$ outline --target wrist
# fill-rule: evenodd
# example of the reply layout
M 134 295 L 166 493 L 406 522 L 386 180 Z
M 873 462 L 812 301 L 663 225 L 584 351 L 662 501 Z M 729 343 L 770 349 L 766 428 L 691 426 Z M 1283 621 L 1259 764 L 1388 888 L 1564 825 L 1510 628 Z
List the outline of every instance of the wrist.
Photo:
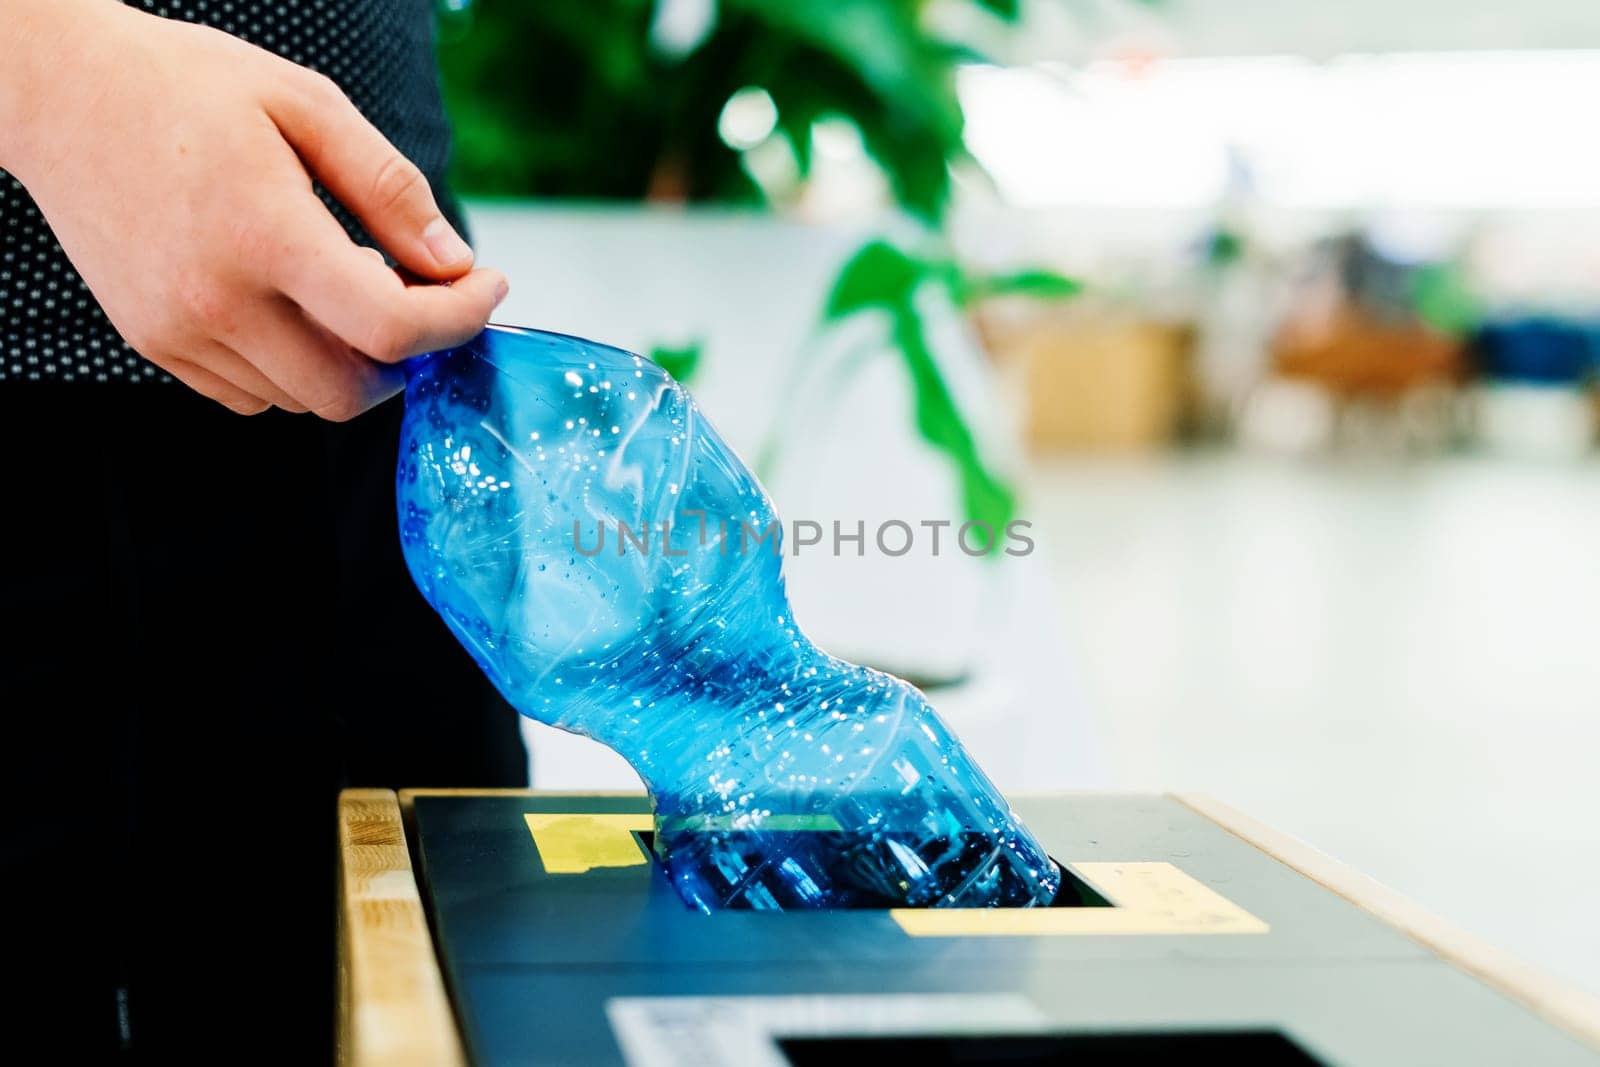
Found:
M 70 119 L 61 111 L 60 100 L 65 91 L 82 88 L 83 79 L 94 80 L 105 66 L 94 59 L 106 34 L 91 32 L 118 15 L 134 12 L 117 0 L 0 0 L 0 167 L 20 176 L 42 150 L 48 131 Z

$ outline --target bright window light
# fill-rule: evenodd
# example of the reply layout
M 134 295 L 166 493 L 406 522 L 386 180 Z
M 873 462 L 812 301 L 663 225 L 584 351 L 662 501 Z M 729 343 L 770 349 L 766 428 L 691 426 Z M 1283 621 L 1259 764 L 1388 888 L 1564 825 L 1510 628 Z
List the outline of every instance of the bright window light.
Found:
M 1009 201 L 1024 207 L 1088 204 L 1198 207 L 1215 203 L 1229 188 L 1232 158 L 1242 160 L 1253 191 L 1266 202 L 1306 208 L 1430 207 L 1435 208 L 1507 208 L 1600 205 L 1600 144 L 1583 121 L 1600 95 L 1600 52 L 1486 52 L 1348 56 L 1324 64 L 1296 58 L 1176 59 L 1140 69 L 1100 63 L 1074 74 L 978 66 L 961 71 L 959 87 L 968 118 L 967 143 Z

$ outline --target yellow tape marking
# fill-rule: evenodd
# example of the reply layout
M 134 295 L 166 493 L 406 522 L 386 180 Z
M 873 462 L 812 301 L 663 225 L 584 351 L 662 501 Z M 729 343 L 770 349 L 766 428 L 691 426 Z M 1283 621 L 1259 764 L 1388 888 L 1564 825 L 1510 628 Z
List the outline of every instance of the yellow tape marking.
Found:
M 550 874 L 580 874 L 599 867 L 628 867 L 646 864 L 650 861 L 633 832 L 652 830 L 654 821 L 649 813 L 611 813 L 589 814 L 555 813 L 525 813 L 525 820 L 544 868 Z
M 1269 932 L 1270 926 L 1168 862 L 1081 862 L 1067 865 L 1111 902 L 1113 907 L 1004 909 L 890 909 L 890 915 L 906 934 L 917 937 L 1102 935 L 1257 934 Z M 653 830 L 653 817 L 648 813 L 525 813 L 525 820 L 547 874 L 581 874 L 593 869 L 640 866 L 651 862 L 634 833 Z M 814 823 L 804 828 L 822 828 Z
M 1269 932 L 1270 926 L 1168 862 L 1087 862 L 1068 865 L 1112 903 L 1111 907 L 1004 909 L 890 909 L 893 920 L 911 937 L 1096 935 L 1257 934 Z

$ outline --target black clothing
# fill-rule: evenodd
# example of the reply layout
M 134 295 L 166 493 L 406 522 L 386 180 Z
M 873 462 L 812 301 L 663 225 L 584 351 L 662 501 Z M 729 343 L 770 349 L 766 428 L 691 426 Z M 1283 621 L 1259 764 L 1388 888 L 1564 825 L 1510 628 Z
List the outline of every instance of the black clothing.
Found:
M 327 1062 L 333 1005 L 335 792 L 340 786 L 525 785 L 527 767 L 515 717 L 416 591 L 400 558 L 392 489 L 398 401 L 342 426 L 275 412 L 244 419 L 181 387 L 11 382 L 0 387 L 0 441 L 12 460 L 1 537 L 10 639 L 0 643 L 0 707 L 4 708 L 7 798 L 0 810 L 0 882 L 8 904 L 6 946 L 22 991 L 13 1029 L 57 1019 L 38 1045 L 65 1063 L 82 1043 L 103 1051 L 130 1042 L 142 1062 Z
M 401 403 L 396 399 L 343 426 L 276 412 L 243 419 L 162 376 L 121 343 L 18 184 L 0 172 L 0 446 L 8 457 L 0 535 L 8 639 L 0 643 L 5 800 L 0 807 L 0 880 L 8 923 L 4 937 L 16 989 L 8 1014 L 16 1039 L 66 1064 L 118 1054 L 143 1063 L 326 1063 L 332 1058 L 336 795 L 339 786 L 522 786 L 527 769 L 516 718 L 416 591 L 400 558 L 393 484 Z M 174 0 L 142 6 L 219 27 L 332 75 L 391 140 L 437 182 L 449 147 L 432 61 L 431 0 Z

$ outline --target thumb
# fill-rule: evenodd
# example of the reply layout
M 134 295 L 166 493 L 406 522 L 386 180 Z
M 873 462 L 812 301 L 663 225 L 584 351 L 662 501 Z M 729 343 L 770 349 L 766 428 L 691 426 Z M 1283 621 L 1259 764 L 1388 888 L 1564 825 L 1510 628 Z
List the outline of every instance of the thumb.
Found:
M 400 265 L 428 279 L 451 280 L 466 274 L 474 262 L 471 249 L 440 212 L 426 178 L 415 164 L 402 155 L 356 108 L 330 79 L 297 66 L 284 92 L 267 104 L 270 116 L 311 173 L 337 199 L 358 217 L 367 230 Z

